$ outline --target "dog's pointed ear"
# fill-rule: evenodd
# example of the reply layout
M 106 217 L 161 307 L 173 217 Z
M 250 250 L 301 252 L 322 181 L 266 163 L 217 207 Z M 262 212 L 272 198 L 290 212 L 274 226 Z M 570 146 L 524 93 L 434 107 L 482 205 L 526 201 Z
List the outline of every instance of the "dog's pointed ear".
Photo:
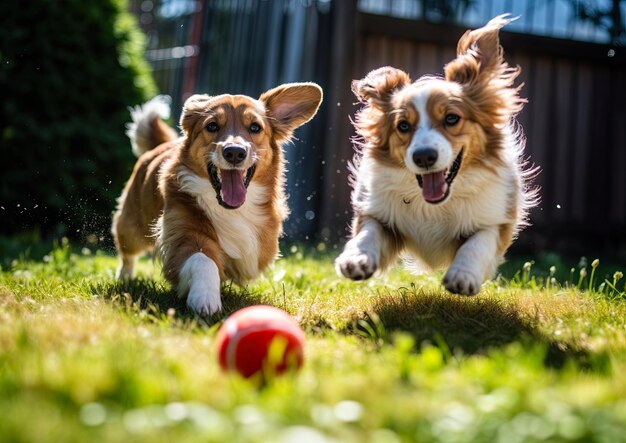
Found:
M 314 83 L 294 83 L 284 84 L 274 88 L 262 94 L 259 99 L 264 104 L 273 129 L 276 140 L 280 142 L 289 140 L 295 129 L 309 121 L 316 113 L 323 99 L 323 93 L 321 87 Z
M 446 65 L 444 69 L 446 80 L 453 81 L 463 84 L 471 84 L 477 82 L 480 77 L 486 78 L 499 75 L 502 70 L 508 67 L 504 62 L 502 48 L 499 41 L 499 30 L 506 25 L 516 19 L 506 14 L 495 17 L 483 27 L 475 30 L 468 30 L 460 39 L 457 45 L 457 58 Z
M 387 66 L 372 71 L 364 78 L 360 80 L 354 80 L 352 83 L 352 91 L 360 101 L 369 104 L 380 107 L 384 107 L 389 101 L 392 94 L 405 86 L 410 84 L 411 80 L 408 74 L 402 70 Z
M 520 97 L 519 93 L 523 84 L 515 87 L 514 82 L 521 72 L 519 67 L 510 67 L 504 59 L 502 48 L 499 41 L 499 29 L 516 19 L 506 15 L 501 15 L 493 19 L 483 27 L 476 30 L 466 32 L 458 42 L 457 50 L 458 54 L 456 59 L 447 64 L 444 69 L 446 80 L 456 82 L 461 84 L 467 96 L 476 103 L 480 103 L 480 112 L 474 117 L 481 118 L 484 124 L 504 124 L 509 117 L 520 112 L 526 100 Z
M 180 126 L 185 134 L 186 135 L 190 135 L 198 120 L 202 115 L 202 111 L 206 106 L 211 97 L 205 94 L 196 94 L 189 97 L 184 104 L 180 119 Z

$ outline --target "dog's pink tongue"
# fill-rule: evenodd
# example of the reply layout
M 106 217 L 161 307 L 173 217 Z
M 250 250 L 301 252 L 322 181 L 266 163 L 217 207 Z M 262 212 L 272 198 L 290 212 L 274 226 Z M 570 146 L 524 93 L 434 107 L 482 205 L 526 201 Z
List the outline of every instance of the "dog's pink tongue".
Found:
M 237 208 L 245 202 L 246 194 L 246 188 L 244 184 L 244 177 L 245 171 L 235 169 L 227 170 L 221 169 L 222 194 L 222 198 L 225 203 L 233 208 Z
M 425 174 L 422 177 L 422 193 L 425 200 L 429 202 L 437 202 L 441 200 L 445 197 L 447 191 L 448 185 L 445 180 L 445 171 L 435 173 Z

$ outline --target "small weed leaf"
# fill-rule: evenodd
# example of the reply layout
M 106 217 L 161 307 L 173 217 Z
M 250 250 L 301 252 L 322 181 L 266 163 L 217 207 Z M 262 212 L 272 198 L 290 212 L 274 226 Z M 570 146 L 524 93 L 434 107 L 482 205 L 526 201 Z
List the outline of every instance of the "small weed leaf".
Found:
M 381 346 L 387 338 L 387 334 L 385 326 L 376 312 L 366 312 L 364 319 L 357 320 L 356 332 L 361 336 L 368 339 L 372 339 L 378 346 Z

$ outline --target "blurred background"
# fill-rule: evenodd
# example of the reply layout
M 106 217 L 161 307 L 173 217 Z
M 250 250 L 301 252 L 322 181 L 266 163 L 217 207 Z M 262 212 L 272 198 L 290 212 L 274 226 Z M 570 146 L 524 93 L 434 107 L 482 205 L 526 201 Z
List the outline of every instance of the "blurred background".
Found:
M 529 161 L 543 170 L 535 182 L 541 187 L 542 204 L 531 213 L 532 226 L 523 231 L 512 252 L 516 253 L 607 254 L 617 259 L 626 258 L 626 0 L 143 0 L 34 0 L 27 2 L 3 2 L 0 6 L 0 217 L 0 250 L 18 239 L 37 241 L 67 236 L 97 247 L 111 248 L 110 222 L 115 203 L 134 162 L 124 130 L 129 107 L 160 93 L 172 96 L 172 124 L 176 124 L 184 99 L 193 93 L 241 93 L 257 97 L 264 91 L 283 82 L 315 81 L 325 89 L 325 100 L 317 117 L 297 132 L 297 140 L 285 149 L 288 165 L 288 195 L 292 213 L 286 225 L 286 238 L 291 241 L 316 241 L 335 247 L 345 239 L 351 215 L 347 167 L 352 155 L 350 118 L 357 108 L 349 84 L 382 64 L 407 70 L 414 80 L 425 74 L 443 74 L 443 66 L 454 57 L 457 40 L 467 28 L 479 27 L 496 15 L 508 12 L 520 17 L 500 35 L 508 62 L 522 66 L 523 95 L 529 101 L 519 118 L 526 132 Z

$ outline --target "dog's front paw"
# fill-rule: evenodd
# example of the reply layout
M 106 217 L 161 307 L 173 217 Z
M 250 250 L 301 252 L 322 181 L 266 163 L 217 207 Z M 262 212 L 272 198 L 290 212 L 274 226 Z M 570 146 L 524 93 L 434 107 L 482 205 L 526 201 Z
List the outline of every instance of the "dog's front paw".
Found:
M 203 316 L 209 316 L 222 310 L 222 305 L 219 291 L 216 293 L 215 291 L 207 290 L 209 288 L 192 288 L 189 293 L 187 299 L 187 306 L 198 315 Z
M 378 261 L 374 254 L 355 249 L 347 249 L 335 260 L 335 265 L 338 275 L 355 280 L 364 280 L 370 278 L 378 268 Z
M 178 293 L 180 297 L 187 296 L 187 306 L 195 313 L 202 316 L 209 316 L 222 310 L 222 306 L 220 292 L 220 282 L 219 269 L 214 261 L 202 253 L 196 253 L 188 258 L 181 270 L 178 287 Z
M 478 293 L 482 284 L 482 277 L 475 272 L 469 269 L 456 266 L 453 265 L 446 273 L 443 279 L 443 284 L 446 288 L 450 292 L 462 295 L 474 295 Z

